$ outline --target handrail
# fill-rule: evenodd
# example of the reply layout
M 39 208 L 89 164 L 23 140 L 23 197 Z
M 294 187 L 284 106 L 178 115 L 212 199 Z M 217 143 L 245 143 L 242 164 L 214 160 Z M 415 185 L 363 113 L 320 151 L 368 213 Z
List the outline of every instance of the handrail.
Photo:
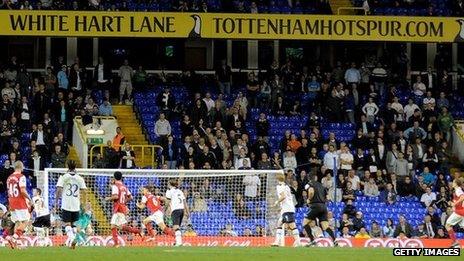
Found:
M 363 7 L 339 7 L 337 10 L 337 14 L 340 15 L 340 11 L 343 10 L 363 10 L 365 15 L 369 14 L 368 13 Z
M 141 149 L 141 157 L 140 155 L 136 155 L 143 163 L 145 160 L 145 152 L 151 150 L 151 159 L 150 157 L 151 163 L 151 168 L 155 168 L 156 159 L 155 154 L 156 156 L 156 151 L 160 149 L 164 149 L 161 146 L 157 145 L 132 145 L 131 143 L 131 148 L 132 150 L 137 149 Z M 90 156 L 89 167 L 92 167 L 94 158 L 94 152 L 96 148 L 99 148 L 99 153 L 103 155 L 103 148 L 109 147 L 105 144 L 101 144 L 99 145 L 95 145 L 90 148 Z

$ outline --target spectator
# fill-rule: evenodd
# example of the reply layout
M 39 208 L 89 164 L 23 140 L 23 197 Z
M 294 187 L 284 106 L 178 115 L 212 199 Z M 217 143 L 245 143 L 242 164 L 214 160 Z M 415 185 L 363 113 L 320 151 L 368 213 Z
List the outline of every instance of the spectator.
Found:
M 409 224 L 404 216 L 405 215 L 399 215 L 399 222 L 395 229 L 394 234 L 393 232 L 393 237 L 398 237 L 401 233 L 405 235 L 407 238 L 411 238 L 413 230 L 412 226 Z
M 99 115 L 102 116 L 112 116 L 113 114 L 112 106 L 108 99 L 104 99 L 103 103 L 99 106 Z
M 136 167 L 135 160 L 135 154 L 131 147 L 129 143 L 125 142 L 124 147 L 120 152 L 120 168 L 125 169 L 132 169 Z
M 422 78 L 421 76 L 417 76 L 416 81 L 413 85 L 413 91 L 415 95 L 419 96 L 423 96 L 426 91 L 426 87 L 424 83 L 422 82 Z
M 440 239 L 448 239 L 450 238 L 448 234 L 446 233 L 444 228 L 443 227 L 439 227 L 435 236 L 435 238 Z
M 378 187 L 375 182 L 374 178 L 370 178 L 368 183 L 364 186 L 364 195 L 370 197 L 375 197 L 379 196 L 380 193 L 379 192 Z
M 120 151 L 122 146 L 126 142 L 124 134 L 123 135 L 121 127 L 117 127 L 116 129 L 116 133 L 115 137 L 114 137 L 112 142 L 112 146 L 115 150 L 116 151 Z
M 93 79 L 96 84 L 97 88 L 97 89 L 101 90 L 108 91 L 111 89 L 112 77 L 111 66 L 105 63 L 103 57 L 98 57 L 98 62 L 94 69 L 93 74 Z
M 144 70 L 142 65 L 139 65 L 137 70 L 135 70 L 133 77 L 133 81 L 135 90 L 140 91 L 144 90 L 147 81 L 148 75 L 146 71 Z
M 371 230 L 369 232 L 370 237 L 373 238 L 381 238 L 382 236 L 382 231 L 379 225 L 376 221 L 373 221 L 371 226 Z
M 413 234 L 415 238 L 424 239 L 428 238 L 427 231 L 425 230 L 425 226 L 422 222 L 421 224 L 418 224 L 417 228 L 414 232 L 414 234 Z
M 340 163 L 341 167 L 340 168 L 343 172 L 347 172 L 350 170 L 352 170 L 352 166 L 354 162 L 354 158 L 347 146 L 343 147 L 342 146 L 340 153 Z M 355 190 L 359 189 L 360 188 L 356 188 Z
M 283 168 L 286 170 L 292 170 L 294 173 L 297 166 L 297 161 L 294 153 L 290 150 L 289 150 L 285 152 L 283 159 Z
M 244 177 L 242 182 L 245 187 L 244 194 L 247 199 L 255 199 L 260 192 L 261 182 L 261 181 L 258 175 L 254 174 L 249 174 Z
M 238 236 L 237 232 L 234 231 L 232 225 L 233 224 L 227 224 L 223 230 L 221 232 L 221 236 L 227 236 L 236 237 Z
M 223 94 L 230 95 L 231 91 L 231 87 L 232 77 L 231 66 L 227 65 L 226 60 L 221 60 L 221 64 L 216 70 L 216 79 L 217 79 L 220 91 Z
M 163 150 L 163 154 L 164 160 L 167 164 L 168 165 L 168 169 L 176 169 L 177 165 L 177 161 L 179 153 L 179 149 L 174 141 L 173 136 L 169 135 L 167 139 L 167 144 L 166 144 L 164 149 Z
M 425 231 L 429 239 L 430 238 L 434 238 L 436 234 L 437 230 L 437 227 L 431 221 L 431 216 L 427 214 L 424 218 L 424 223 Z
M 157 106 L 159 107 L 161 111 L 165 113 L 167 118 L 171 117 L 170 116 L 170 113 L 174 110 L 176 103 L 175 99 L 170 90 L 168 87 L 165 87 L 163 92 L 159 94 L 158 94 L 156 102 Z M 194 124 L 198 122 L 194 120 Z M 206 118 L 206 110 L 205 113 L 205 117 L 203 118 Z
M 396 228 L 394 224 L 392 219 L 390 218 L 388 218 L 386 224 L 382 229 L 382 233 L 384 237 L 388 238 L 392 238 L 394 235 L 395 230 L 396 232 Z
M 428 207 L 434 204 L 437 199 L 435 192 L 432 192 L 432 191 L 431 187 L 427 187 L 426 192 L 422 195 L 420 200 L 423 205 L 423 206 Z
M 358 233 L 356 233 L 355 238 L 358 239 L 370 239 L 371 237 L 367 232 L 366 228 L 365 227 L 361 227 Z
M 120 77 L 119 98 L 119 104 L 122 104 L 124 95 L 127 93 L 127 97 L 126 104 L 131 104 L 132 96 L 131 98 L 132 92 L 132 78 L 134 74 L 134 71 L 130 65 L 129 67 L 129 63 L 127 59 L 125 59 L 122 66 L 119 69 L 118 76 Z
M 171 135 L 171 127 L 170 123 L 166 118 L 164 113 L 160 113 L 159 118 L 156 122 L 155 124 L 155 128 L 154 132 L 159 139 L 159 143 L 163 145 L 164 144 L 166 143 L 167 139 L 168 136 Z
M 336 168 L 338 169 L 340 162 L 338 153 L 336 153 L 334 145 L 329 145 L 329 151 L 325 154 L 324 159 L 324 165 L 327 169 L 333 171 L 335 167 Z
M 454 121 L 453 117 L 449 113 L 447 107 L 442 107 L 441 109 L 441 113 L 438 118 L 437 120 L 440 131 L 444 134 L 444 138 L 449 142 L 451 137 L 451 129 L 454 125 Z
M 407 175 L 404 179 L 404 180 L 399 187 L 399 191 L 398 192 L 399 196 L 404 197 L 410 197 L 414 196 L 415 192 L 414 184 L 411 182 L 411 178 L 408 176 Z
M 431 174 L 428 167 L 424 167 L 423 171 L 420 175 L 423 179 L 424 184 L 431 186 L 435 184 L 436 178 L 432 173 Z
M 363 218 L 363 213 L 359 211 L 357 211 L 355 217 L 354 216 L 352 223 L 353 221 L 353 229 L 355 232 L 359 232 L 361 229 L 365 227 L 365 224 Z
M 342 238 L 352 238 L 352 234 L 351 236 L 349 228 L 345 226 L 345 227 L 342 228 L 341 235 Z
M 54 168 L 64 168 L 66 164 L 67 159 L 66 154 L 61 151 L 61 147 L 60 145 L 56 145 L 54 148 L 54 152 L 51 156 L 52 166 Z

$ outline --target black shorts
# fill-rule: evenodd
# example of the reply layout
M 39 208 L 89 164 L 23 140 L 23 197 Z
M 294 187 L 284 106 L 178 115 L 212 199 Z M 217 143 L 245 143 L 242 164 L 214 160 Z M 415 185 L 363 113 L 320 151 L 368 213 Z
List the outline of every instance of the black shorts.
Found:
M 286 212 L 282 214 L 282 223 L 287 224 L 294 223 L 295 221 L 295 213 L 291 212 Z
M 327 206 L 323 203 L 312 203 L 305 217 L 306 219 L 315 221 L 317 219 L 320 221 L 318 222 L 327 221 L 328 221 L 327 215 L 328 211 L 327 210 Z
M 184 210 L 182 209 L 177 209 L 173 211 L 172 210 L 171 217 L 173 225 L 175 225 L 180 226 L 182 222 L 184 214 Z
M 32 224 L 33 228 L 34 227 L 44 228 L 43 227 L 47 228 L 51 227 L 50 216 L 51 215 L 44 215 L 46 216 L 41 216 L 36 218 L 34 222 Z
M 72 223 L 76 222 L 79 218 L 79 211 L 75 211 L 75 212 L 72 211 L 62 210 L 62 215 L 61 215 L 63 223 Z

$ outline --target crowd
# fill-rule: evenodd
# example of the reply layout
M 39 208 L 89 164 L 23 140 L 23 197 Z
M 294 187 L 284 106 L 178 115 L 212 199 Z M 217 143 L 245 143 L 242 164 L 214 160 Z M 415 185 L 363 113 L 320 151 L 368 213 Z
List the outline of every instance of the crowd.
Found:
M 230 67 L 221 62 L 212 81 L 216 86 L 204 92 L 194 72 L 186 72 L 178 77 L 189 93 L 189 101 L 177 101 L 169 87 L 163 89 L 155 100 L 160 113 L 154 127 L 158 142 L 163 148 L 160 168 L 211 169 L 284 169 L 295 196 L 297 206 L 304 207 L 307 196 L 303 188 L 310 176 L 316 175 L 327 189 L 330 201 L 337 202 L 344 201 L 349 210 L 339 223 L 340 233 L 347 237 L 351 235 L 372 236 L 374 224 L 365 232 L 366 224 L 356 225 L 363 218 L 352 208 L 357 196 L 377 197 L 388 205 L 396 204 L 399 197 L 418 197 L 427 210 L 423 229 L 429 231 L 428 219 L 433 220 L 433 234 L 428 232 L 427 237 L 439 237 L 442 233 L 440 229 L 449 212 L 452 174 L 450 168 L 457 163 L 449 147 L 453 141 L 451 135 L 454 120 L 450 112 L 454 105 L 450 77 L 440 52 L 436 58 L 435 68 L 413 77 L 411 84 L 406 80 L 408 57 L 401 51 L 394 60 L 381 57 L 358 64 L 354 62 L 338 62 L 332 67 L 289 60 L 282 65 L 275 61 L 265 72 L 249 73 L 242 89 L 233 79 Z M 120 67 L 116 78 L 112 75 L 110 66 L 101 57 L 93 71 L 85 72 L 77 57 L 73 65 L 67 66 L 61 56 L 39 77 L 33 77 L 14 56 L 0 71 L 0 83 L 2 96 L 0 154 L 7 155 L 0 177 L 0 193 L 5 191 L 5 181 L 15 160 L 22 160 L 33 170 L 42 169 L 46 166 L 65 167 L 74 116 L 81 116 L 84 123 L 92 123 L 92 116 L 112 114 L 110 99 L 117 100 L 121 103 L 132 104 L 132 84 L 137 92 L 143 92 L 148 75 L 141 66 L 135 71 L 126 59 Z M 134 168 L 136 156 L 124 139 L 123 130 L 118 129 L 117 135 L 105 152 L 97 156 L 93 167 L 111 167 Z M 269 130 L 274 119 L 286 117 L 308 118 L 302 130 L 285 130 L 277 146 L 271 146 Z M 323 138 L 321 125 L 326 122 L 346 122 L 357 131 L 351 140 L 340 141 L 334 132 Z M 392 230 L 411 238 L 421 227 L 411 228 L 403 218 Z M 243 181 L 245 198 L 261 181 L 251 178 Z M 171 125 L 177 120 L 180 125 L 180 133 L 175 133 Z M 251 111 L 261 111 L 256 119 Z M 337 187 L 333 187 L 333 178 L 337 178 Z M 256 135 L 249 133 L 254 128 Z M 247 193 L 246 186 L 252 186 Z M 338 190 L 339 197 L 333 197 Z

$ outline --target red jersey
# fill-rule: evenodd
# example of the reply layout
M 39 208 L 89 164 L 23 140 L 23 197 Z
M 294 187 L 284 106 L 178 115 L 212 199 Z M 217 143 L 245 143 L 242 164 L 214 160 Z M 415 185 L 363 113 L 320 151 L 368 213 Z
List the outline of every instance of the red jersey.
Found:
M 9 176 L 7 180 L 8 197 L 9 201 L 9 207 L 13 210 L 21 210 L 28 209 L 28 206 L 26 200 L 21 193 L 21 188 L 25 188 L 26 186 L 26 179 L 24 175 L 20 172 L 15 172 Z
M 464 202 L 460 202 L 462 203 L 455 205 L 454 212 L 457 214 L 461 216 L 464 216 Z M 455 192 L 453 194 L 453 202 L 455 202 L 462 196 L 464 196 L 464 192 L 463 192 L 462 188 L 458 187 L 459 188 L 455 188 Z
M 161 201 L 159 196 L 155 196 L 150 193 L 148 194 L 143 196 L 142 199 L 142 203 L 146 204 L 146 207 L 149 209 L 150 213 L 154 213 L 161 210 Z
M 126 201 L 127 197 L 131 195 L 130 191 L 127 188 L 121 181 L 116 181 L 112 186 L 112 195 L 116 195 L 118 196 L 117 200 L 114 201 L 113 210 L 114 213 L 122 213 L 126 214 L 128 211 L 128 209 L 126 205 Z

